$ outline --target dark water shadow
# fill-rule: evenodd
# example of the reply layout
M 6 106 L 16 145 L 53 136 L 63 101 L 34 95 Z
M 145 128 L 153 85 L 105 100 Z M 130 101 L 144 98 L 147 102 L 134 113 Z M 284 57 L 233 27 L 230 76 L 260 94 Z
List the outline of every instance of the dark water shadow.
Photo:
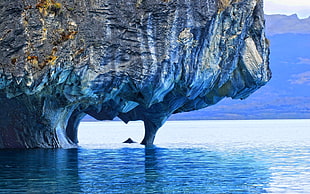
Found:
M 66 150 L 62 149 L 45 149 L 19 150 L 14 149 L 10 150 L 0 150 L 0 193 L 62 193 L 69 190 L 72 193 L 80 193 L 80 188 L 78 172 L 78 162 L 77 158 L 78 154 L 78 149 L 70 149 Z

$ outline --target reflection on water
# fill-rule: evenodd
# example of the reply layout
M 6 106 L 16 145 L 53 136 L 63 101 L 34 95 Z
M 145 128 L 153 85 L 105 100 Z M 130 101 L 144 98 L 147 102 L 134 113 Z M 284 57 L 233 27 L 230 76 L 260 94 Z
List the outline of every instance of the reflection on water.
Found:
M 9 150 L 0 150 L 0 193 L 213 193 L 306 193 L 310 191 L 310 133 L 308 128 L 310 120 L 303 121 L 221 121 L 177 122 L 162 129 L 157 147 L 145 148 L 138 144 L 128 144 L 116 143 L 131 137 L 135 127 L 126 134 L 127 129 L 123 129 L 122 134 L 118 136 L 115 123 L 103 123 L 109 127 L 100 134 L 101 125 L 92 123 L 84 125 L 85 129 L 81 129 L 87 138 L 85 142 L 81 142 L 81 148 L 65 150 L 61 149 Z M 117 140 L 115 144 L 107 137 L 102 141 L 94 141 L 99 137 L 112 133 Z M 92 134 L 94 138 L 86 135 Z
M 15 150 L 1 151 L 0 170 L 0 192 L 5 193 L 23 192 L 26 193 L 59 193 L 69 191 L 72 193 L 105 193 L 109 192 L 120 193 L 198 193 L 204 192 L 219 193 L 235 192 L 246 193 L 263 193 L 268 186 L 270 174 L 267 166 L 250 155 L 240 154 L 226 154 L 214 152 L 199 148 L 172 149 L 160 148 L 152 148 L 93 149 L 47 150 L 40 149 L 36 150 Z
M 250 156 L 225 154 L 217 152 L 214 152 L 203 149 L 194 149 L 190 148 L 180 149 L 146 149 L 145 174 L 146 178 L 152 185 L 150 192 L 158 191 L 158 187 L 164 193 L 178 192 L 195 193 L 207 192 L 214 193 L 248 193 L 262 193 L 267 186 L 270 175 L 268 169 L 263 163 L 256 161 Z
M 78 150 L 64 150 L 39 149 L 35 150 L 0 150 L 0 193 L 14 193 L 18 192 L 23 193 L 58 193 L 70 190 L 71 191 L 77 193 L 81 192 L 80 188 L 78 170 Z

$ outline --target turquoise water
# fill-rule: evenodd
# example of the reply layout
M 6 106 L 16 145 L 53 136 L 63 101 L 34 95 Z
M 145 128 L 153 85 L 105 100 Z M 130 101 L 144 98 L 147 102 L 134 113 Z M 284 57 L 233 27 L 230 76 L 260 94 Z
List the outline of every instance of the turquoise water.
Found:
M 310 120 L 265 120 L 263 121 L 170 121 L 159 131 L 155 141 L 156 147 L 146 149 L 139 144 L 124 144 L 120 143 L 130 137 L 137 141 L 142 139 L 143 131 L 141 122 L 135 122 L 127 125 L 117 122 L 81 123 L 79 135 L 80 143 L 80 148 L 66 150 L 62 149 L 46 150 L 42 149 L 28 150 L 0 150 L 0 193 L 309 193 L 310 189 Z

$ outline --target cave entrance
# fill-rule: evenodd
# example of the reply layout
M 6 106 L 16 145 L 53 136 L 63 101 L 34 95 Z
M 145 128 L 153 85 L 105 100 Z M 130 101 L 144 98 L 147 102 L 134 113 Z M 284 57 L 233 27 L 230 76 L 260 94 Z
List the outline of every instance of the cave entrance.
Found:
M 139 146 L 144 136 L 144 125 L 143 121 L 132 121 L 127 124 L 119 120 L 107 121 L 96 121 L 82 120 L 78 128 L 78 136 L 79 146 L 84 147 L 95 147 L 97 148 L 115 146 L 123 146 L 123 142 L 130 138 L 135 141 Z

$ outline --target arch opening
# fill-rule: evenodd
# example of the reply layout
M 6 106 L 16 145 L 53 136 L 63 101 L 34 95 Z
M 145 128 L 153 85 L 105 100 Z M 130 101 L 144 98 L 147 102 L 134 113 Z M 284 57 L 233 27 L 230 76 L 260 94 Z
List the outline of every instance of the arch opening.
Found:
M 81 121 L 77 129 L 78 144 L 80 147 L 95 148 L 103 148 L 120 147 L 125 146 L 123 142 L 130 138 L 137 143 L 132 144 L 130 145 L 142 146 L 140 143 L 144 136 L 144 125 L 143 121 L 134 121 L 127 123 L 127 124 L 117 118 L 113 120 L 109 120 L 99 121 L 93 119 L 87 114 Z

